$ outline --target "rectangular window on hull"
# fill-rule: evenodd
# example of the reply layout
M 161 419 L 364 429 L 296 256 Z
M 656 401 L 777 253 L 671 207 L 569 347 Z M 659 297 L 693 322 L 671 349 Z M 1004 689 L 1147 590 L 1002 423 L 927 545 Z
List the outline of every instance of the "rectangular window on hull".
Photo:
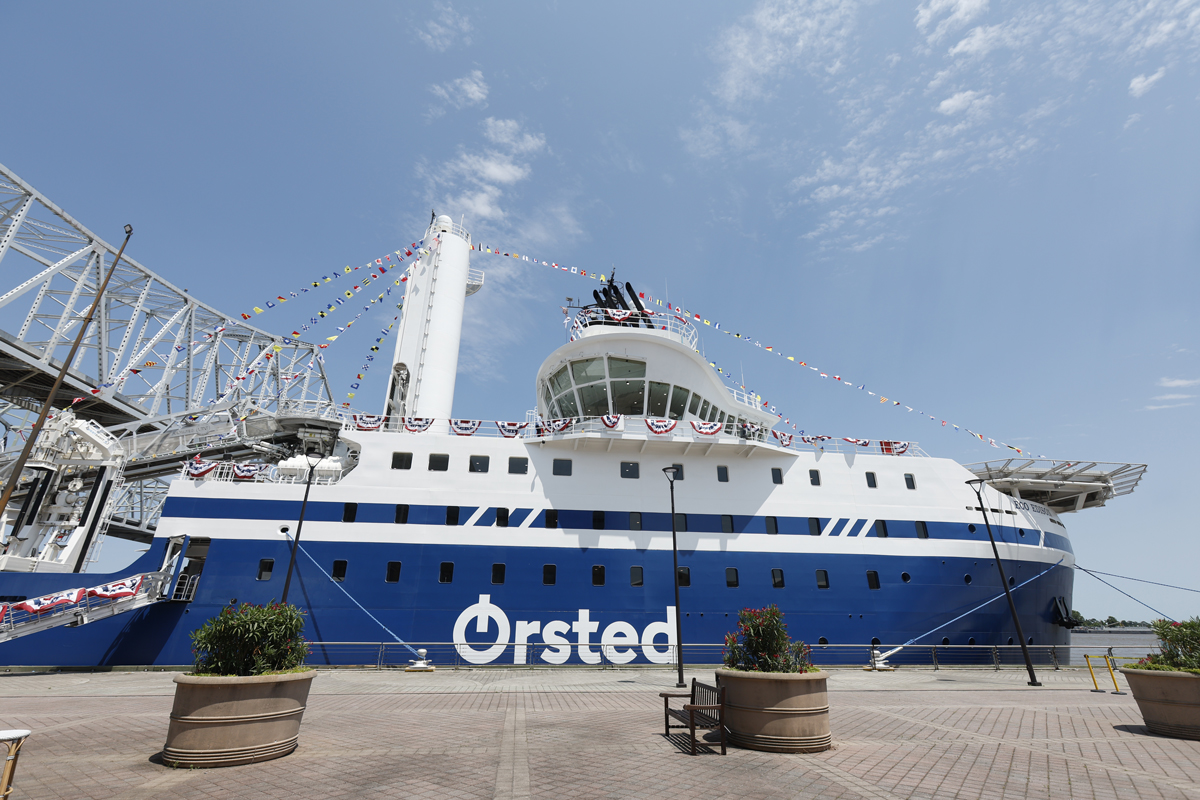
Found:
M 680 566 L 677 573 L 678 577 L 678 585 L 681 587 L 690 587 L 690 567 L 684 566 Z
M 868 570 L 866 574 L 868 586 L 870 590 L 879 590 L 881 587 L 878 572 L 874 570 Z
M 729 474 L 727 466 L 719 465 L 717 467 L 717 476 L 718 482 L 729 482 Z
M 543 567 L 543 585 L 555 585 L 556 581 L 556 564 L 545 564 Z
M 592 568 L 592 586 L 605 586 L 605 565 L 594 565 Z
M 345 579 L 347 568 L 347 560 L 334 560 L 331 573 L 332 580 L 336 582 L 341 582 Z
M 726 583 L 728 588 L 737 588 L 739 585 L 739 580 L 738 569 L 733 567 L 729 567 L 725 569 L 726 577 Z
M 395 524 L 407 524 L 409 512 L 409 504 L 399 504 L 395 506 Z
M 605 512 L 601 510 L 592 511 L 592 527 L 596 530 L 605 530 Z
M 342 521 L 345 523 L 351 523 L 355 522 L 356 518 L 358 503 L 344 503 Z
M 874 472 L 865 472 L 866 479 L 866 483 L 867 487 L 872 489 L 877 488 L 876 476 Z
M 636 565 L 630 567 L 630 583 L 631 587 L 639 587 L 643 586 L 643 567 Z
M 385 582 L 390 583 L 398 583 L 401 572 L 402 562 L 398 561 L 388 561 L 386 571 Z
M 555 509 L 547 509 L 545 512 L 545 528 L 554 529 L 558 527 L 558 511 Z
M 674 480 L 679 481 L 684 480 L 684 465 L 676 463 L 671 465 L 675 471 Z
M 431 453 L 429 457 L 428 468 L 429 471 L 448 471 L 449 454 L 441 454 Z
M 687 517 L 686 513 L 676 513 L 675 518 L 676 532 L 687 532 Z
M 904 476 L 906 488 L 910 490 L 916 490 L 916 485 L 915 478 L 913 474 L 906 473 Z
M 454 506 L 448 506 L 446 509 L 446 526 L 457 526 L 459 523 L 460 507 Z
M 492 565 L 491 578 L 491 583 L 495 585 L 504 584 L 505 580 L 506 566 L 504 563 L 495 563 Z
M 778 485 L 783 485 L 783 474 L 781 468 L 771 468 L 771 473 L 772 483 Z
M 496 527 L 508 527 L 509 523 L 509 509 L 505 507 L 500 507 L 496 509 Z
M 487 473 L 489 470 L 490 457 L 486 455 L 473 455 L 469 457 L 469 472 L 476 473 Z
M 819 589 L 829 589 L 830 585 L 829 580 L 828 571 L 821 569 L 815 570 L 817 587 Z
M 629 530 L 639 531 L 642 530 L 642 516 L 641 512 L 630 512 L 629 521 Z
M 260 559 L 257 579 L 259 581 L 269 581 L 271 578 L 273 570 L 274 559 Z
M 391 469 L 396 470 L 406 470 L 411 469 L 413 454 L 410 452 L 393 452 L 392 457 Z
M 809 535 L 817 536 L 821 536 L 821 524 L 819 518 L 808 518 Z
M 777 589 L 785 588 L 783 569 L 776 568 L 771 570 L 772 586 Z
M 454 567 L 454 562 L 441 562 L 439 572 L 439 583 L 451 583 L 453 579 Z
M 732 515 L 721 515 L 722 531 L 724 533 L 729 534 L 734 532 L 733 518 Z
M 778 533 L 778 527 L 777 518 L 773 516 L 769 516 L 765 518 L 766 533 L 773 535 Z
M 809 470 L 810 484 L 814 486 L 821 486 L 820 475 L 819 470 L 812 469 Z
M 620 477 L 628 479 L 638 479 L 640 476 L 640 467 L 638 462 L 620 462 Z
M 508 474 L 528 474 L 528 457 L 521 457 L 513 456 L 508 458 Z
M 556 476 L 572 476 L 572 459 L 553 459 L 552 474 Z
M 922 521 L 916 521 L 915 524 L 916 532 L 919 539 L 928 539 L 929 535 L 926 522 Z
M 875 525 L 876 536 L 880 538 L 887 538 L 888 535 L 887 524 L 885 520 L 876 520 Z

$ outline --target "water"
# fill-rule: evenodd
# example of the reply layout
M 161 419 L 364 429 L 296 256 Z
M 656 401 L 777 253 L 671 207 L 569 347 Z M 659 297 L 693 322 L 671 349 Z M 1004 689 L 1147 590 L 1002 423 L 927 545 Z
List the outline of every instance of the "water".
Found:
M 1141 658 L 1149 653 L 1157 651 L 1155 635 L 1151 632 L 1111 633 L 1073 633 L 1071 639 L 1070 666 L 1085 666 L 1085 654 L 1100 656 L 1108 653 L 1108 648 L 1112 647 L 1112 653 L 1119 665 Z M 1094 668 L 1102 665 L 1098 660 L 1092 659 Z

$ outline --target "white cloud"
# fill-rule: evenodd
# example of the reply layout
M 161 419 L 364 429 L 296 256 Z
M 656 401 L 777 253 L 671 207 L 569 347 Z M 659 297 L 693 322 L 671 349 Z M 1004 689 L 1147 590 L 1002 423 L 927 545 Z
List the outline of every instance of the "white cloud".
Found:
M 1178 400 L 1193 399 L 1196 395 L 1183 394 L 1179 394 L 1169 394 L 1153 397 L 1152 400 L 1159 401 L 1165 401 Z
M 430 86 L 430 91 L 451 106 L 457 109 L 461 109 L 471 106 L 485 106 L 489 92 L 489 88 L 481 70 L 473 70 L 465 76 L 443 84 Z
M 1148 405 L 1143 408 L 1149 411 L 1168 409 L 1191 406 L 1194 404 L 1192 403 L 1172 403 L 1174 404 L 1154 405 Z
M 447 3 L 436 3 L 435 8 L 435 17 L 426 22 L 424 28 L 417 31 L 418 37 L 431 49 L 438 52 L 444 52 L 457 42 L 468 46 L 471 42 L 470 34 L 473 27 L 466 16 L 457 12 Z
M 1156 72 L 1149 76 L 1142 74 L 1133 78 L 1130 82 L 1128 91 L 1132 97 L 1139 98 L 1145 94 L 1164 76 L 1166 71 L 1165 67 L 1160 67 Z
M 928 42 L 932 44 L 946 36 L 949 32 L 963 27 L 988 10 L 988 0 L 926 0 L 917 8 L 916 27 L 923 33 L 928 33 Z M 934 20 L 938 20 L 932 32 L 928 32 Z
M 978 91 L 963 91 L 955 94 L 941 102 L 936 109 L 939 113 L 950 116 L 987 105 L 991 100 L 990 96 L 981 97 Z
M 1157 385 L 1166 388 L 1182 388 L 1200 385 L 1200 379 L 1175 379 L 1163 377 L 1158 381 Z
M 1126 130 L 1133 125 L 1140 121 L 1141 117 L 1141 113 L 1134 113 L 1129 116 L 1126 120 L 1122 128 Z
M 488 117 L 484 122 L 484 134 L 487 139 L 495 144 L 503 146 L 514 154 L 526 154 L 538 152 L 545 147 L 545 137 L 540 134 L 531 134 L 522 132 L 520 124 L 515 120 L 503 120 Z

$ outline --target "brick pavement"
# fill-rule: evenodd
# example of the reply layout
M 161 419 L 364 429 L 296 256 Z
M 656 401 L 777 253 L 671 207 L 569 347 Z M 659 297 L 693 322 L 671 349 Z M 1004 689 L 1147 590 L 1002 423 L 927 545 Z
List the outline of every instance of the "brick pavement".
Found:
M 1200 743 L 1149 736 L 1130 695 L 1093 694 L 1087 673 L 1068 670 L 1038 675 L 1047 686 L 1030 690 L 1021 671 L 833 671 L 830 681 L 834 750 L 814 755 L 783 755 L 731 749 L 725 758 L 715 748 L 695 757 L 687 754 L 686 735 L 663 736 L 659 692 L 674 685 L 674 673 L 661 670 L 478 670 L 421 673 L 324 671 L 315 680 L 297 752 L 273 762 L 218 770 L 171 770 L 157 763 L 174 692 L 169 673 L 127 673 L 0 676 L 0 727 L 27 727 L 34 731 L 22 754 L 14 800 L 62 798 L 291 798 L 295 796 L 441 798 L 677 798 L 736 795 L 741 798 L 795 798 L 1007 800 L 1011 798 L 1200 798 Z

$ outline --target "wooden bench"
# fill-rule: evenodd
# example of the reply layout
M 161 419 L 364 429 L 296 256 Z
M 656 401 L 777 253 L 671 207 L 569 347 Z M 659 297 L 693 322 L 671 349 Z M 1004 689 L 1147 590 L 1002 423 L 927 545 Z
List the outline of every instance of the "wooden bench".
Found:
M 707 730 L 716 729 L 721 731 L 721 754 L 726 755 L 726 733 L 724 721 L 725 687 L 716 687 L 701 683 L 693 679 L 690 693 L 659 693 L 664 701 L 664 717 L 665 733 L 668 737 L 672 728 L 689 728 L 692 755 L 696 755 L 696 729 Z M 671 698 L 687 698 L 688 702 L 680 709 L 670 707 Z M 671 724 L 672 717 L 684 724 Z

